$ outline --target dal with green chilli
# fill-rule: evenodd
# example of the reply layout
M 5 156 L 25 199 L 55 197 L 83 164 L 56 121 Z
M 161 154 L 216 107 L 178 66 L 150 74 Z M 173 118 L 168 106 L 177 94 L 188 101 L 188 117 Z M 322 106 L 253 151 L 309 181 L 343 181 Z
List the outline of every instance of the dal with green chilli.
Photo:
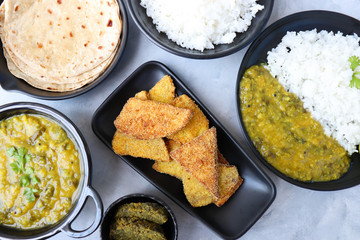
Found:
M 79 158 L 79 154 L 74 144 L 62 127 L 50 120 L 40 115 L 26 114 L 21 114 L 0 121 L 0 196 L 1 202 L 0 223 L 5 225 L 22 229 L 35 228 L 55 223 L 67 214 L 72 205 L 74 197 L 78 187 L 81 176 Z
M 253 66 L 246 71 L 240 83 L 240 90 L 241 110 L 244 124 L 248 134 L 257 149 L 266 160 L 278 170 L 289 177 L 302 181 L 327 181 L 337 179 L 347 172 L 350 166 L 350 160 L 344 148 L 339 145 L 336 140 L 326 136 L 322 127 L 318 122 L 311 118 L 311 114 L 304 109 L 302 103 L 295 94 L 287 92 L 273 76 L 262 66 Z

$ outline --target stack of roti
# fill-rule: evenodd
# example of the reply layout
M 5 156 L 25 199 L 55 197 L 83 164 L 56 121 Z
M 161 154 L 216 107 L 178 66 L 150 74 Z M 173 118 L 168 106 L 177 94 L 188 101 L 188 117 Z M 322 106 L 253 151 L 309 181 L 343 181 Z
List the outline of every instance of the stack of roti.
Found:
M 3 45 L 3 49 L 10 72 L 17 77 L 22 79 L 34 87 L 49 91 L 63 92 L 78 89 L 94 80 L 105 71 L 112 61 L 116 53 L 120 40 L 122 25 L 119 8 L 117 0 L 41 0 L 37 1 L 31 0 L 4 0 L 0 8 L 0 34 Z

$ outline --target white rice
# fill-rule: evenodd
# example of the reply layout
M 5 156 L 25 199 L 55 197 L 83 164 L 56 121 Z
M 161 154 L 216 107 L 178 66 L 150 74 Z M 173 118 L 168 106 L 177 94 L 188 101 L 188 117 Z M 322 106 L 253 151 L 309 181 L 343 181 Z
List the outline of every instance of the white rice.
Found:
M 353 74 L 348 61 L 349 57 L 354 56 L 360 56 L 359 37 L 356 35 L 350 35 L 344 36 L 341 32 L 336 33 L 324 31 L 318 33 L 315 29 L 311 31 L 297 32 L 288 32 L 283 38 L 280 44 L 269 52 L 267 58 L 269 70 L 279 81 L 286 89 L 295 94 L 303 101 L 305 108 L 311 113 L 313 118 L 320 122 L 324 129 L 326 134 L 334 138 L 351 154 L 357 151 L 356 147 L 360 142 L 360 89 L 353 88 L 349 86 Z
M 203 51 L 205 49 L 213 49 L 215 44 L 226 44 L 231 43 L 238 33 L 245 32 L 251 24 L 251 20 L 255 17 L 256 13 L 265 7 L 256 3 L 257 0 L 141 0 L 141 6 L 145 7 L 147 15 L 152 18 L 157 30 L 166 34 L 168 38 L 185 48 Z

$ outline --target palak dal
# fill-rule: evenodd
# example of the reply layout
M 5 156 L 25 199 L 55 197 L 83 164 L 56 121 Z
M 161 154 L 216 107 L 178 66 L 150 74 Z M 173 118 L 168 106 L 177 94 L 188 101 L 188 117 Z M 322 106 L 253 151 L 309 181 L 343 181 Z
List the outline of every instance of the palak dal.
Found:
M 325 134 L 321 125 L 311 117 L 310 113 L 305 110 L 302 103 L 295 94 L 287 92 L 283 86 L 262 66 L 251 66 L 245 73 L 240 84 L 240 91 L 241 109 L 243 121 L 248 134 L 257 149 L 268 162 L 281 172 L 288 176 L 301 181 L 327 181 L 337 179 L 346 172 L 350 166 L 350 160 L 344 148 L 335 140 Z
M 42 116 L 38 115 L 21 114 L 5 119 L 0 122 L 0 224 L 23 229 L 40 227 L 54 223 L 58 221 L 67 214 L 71 207 L 77 192 L 78 187 L 81 177 L 81 173 L 79 159 L 79 154 L 74 144 L 62 127 L 50 120 Z
M 96 79 L 100 74 L 104 72 L 114 58 L 119 44 L 122 27 L 118 2 L 114 0 L 104 1 L 99 0 L 87 1 L 53 1 L 7 0 L 2 3 L 0 10 L 0 33 L 3 44 L 4 54 L 7 59 L 9 70 L 16 76 L 23 79 L 30 84 L 35 87 L 51 91 L 70 91 L 81 87 Z

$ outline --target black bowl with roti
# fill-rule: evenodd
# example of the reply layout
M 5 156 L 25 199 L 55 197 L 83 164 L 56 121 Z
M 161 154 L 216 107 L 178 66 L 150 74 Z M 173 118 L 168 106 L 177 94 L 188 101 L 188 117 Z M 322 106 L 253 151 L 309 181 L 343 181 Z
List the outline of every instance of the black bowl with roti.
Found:
M 65 215 L 55 222 L 47 225 L 34 227 L 35 228 L 22 228 L 10 226 L 6 224 L 0 224 L 0 239 L 45 239 L 57 233 L 62 232 L 69 236 L 78 238 L 87 236 L 93 233 L 98 227 L 102 219 L 103 213 L 103 206 L 102 201 L 98 193 L 91 187 L 91 161 L 89 149 L 83 136 L 74 124 L 65 116 L 61 113 L 51 108 L 41 104 L 26 102 L 19 102 L 0 106 L 0 122 L 6 119 L 21 115 L 33 115 L 45 118 L 50 120 L 61 127 L 67 134 L 68 138 L 72 140 L 78 152 L 79 160 L 78 162 L 81 170 L 80 179 L 78 183 L 76 192 L 73 193 L 71 206 Z M 88 198 L 92 198 L 95 204 L 96 213 L 95 218 L 91 226 L 84 230 L 74 230 L 72 227 L 72 223 L 80 212 Z M 34 203 L 37 203 L 41 200 L 40 195 Z M 41 189 L 40 194 L 45 191 L 45 189 Z M 45 181 L 44 178 L 40 182 Z M 31 219 L 29 223 L 33 223 Z
M 33 13 L 35 23 L 29 24 L 25 23 L 20 25 L 27 27 L 29 31 L 19 31 L 19 36 L 15 35 L 6 39 L 2 36 L 1 46 L 3 50 L 0 59 L 0 85 L 5 90 L 19 92 L 36 98 L 50 100 L 60 100 L 78 96 L 92 89 L 102 82 L 116 66 L 124 51 L 128 33 L 128 20 L 125 6 L 121 0 L 114 0 L 106 2 L 95 1 L 90 4 L 80 1 L 67 2 L 57 1 L 50 7 L 42 6 L 38 7 L 34 2 L 28 9 L 39 7 L 47 9 L 43 11 L 39 10 L 40 14 Z M 3 19 L 7 19 L 9 23 L 5 20 L 0 27 L 1 32 L 7 31 L 13 33 L 18 31 L 13 27 L 20 24 L 21 17 L 29 13 L 25 11 L 21 12 L 23 1 L 18 5 L 15 1 L 4 0 L 0 9 Z M 36 18 L 47 23 L 43 26 L 37 25 Z M 32 44 L 27 47 L 28 39 L 36 38 Z M 62 67 L 62 63 L 68 63 L 69 71 L 65 72 L 67 66 Z M 120 21 L 113 20 L 115 14 L 120 16 Z M 51 61 L 56 62 L 57 66 L 51 69 Z M 55 34 L 55 29 L 64 27 L 59 33 Z M 39 30 L 29 37 L 25 32 L 33 32 Z M 96 8 L 96 4 L 103 4 L 102 8 Z M 73 8 L 62 10 L 62 6 L 69 8 L 68 4 Z M 111 35 L 109 29 L 113 29 L 115 33 Z M 19 22 L 12 24 L 11 19 Z M 56 44 L 62 44 L 57 50 Z M 78 41 L 73 44 L 69 40 Z M 3 17 L 6 12 L 9 16 Z M 63 59 L 61 63 L 59 56 Z M 91 4 L 92 8 L 87 9 Z M 12 13 L 9 9 L 14 9 Z M 71 46 L 68 50 L 66 46 Z

